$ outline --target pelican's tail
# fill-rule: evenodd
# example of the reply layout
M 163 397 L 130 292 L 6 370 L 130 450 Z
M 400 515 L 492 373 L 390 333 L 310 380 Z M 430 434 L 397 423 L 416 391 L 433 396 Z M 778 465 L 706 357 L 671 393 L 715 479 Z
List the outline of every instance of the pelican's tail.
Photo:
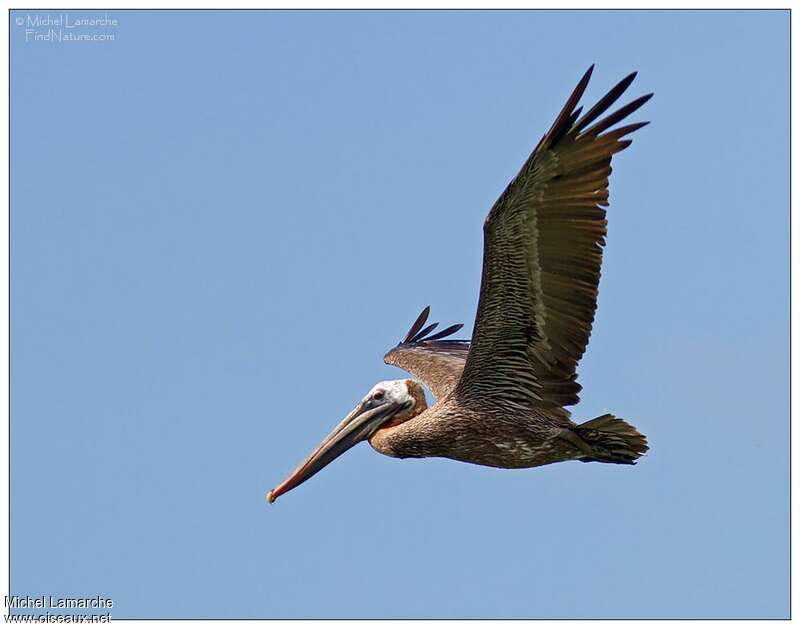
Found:
M 609 414 L 605 414 L 577 426 L 574 430 L 592 449 L 592 455 L 579 460 L 588 462 L 593 461 L 624 464 L 632 464 L 649 449 L 646 437 L 640 433 L 636 428 L 621 419 Z

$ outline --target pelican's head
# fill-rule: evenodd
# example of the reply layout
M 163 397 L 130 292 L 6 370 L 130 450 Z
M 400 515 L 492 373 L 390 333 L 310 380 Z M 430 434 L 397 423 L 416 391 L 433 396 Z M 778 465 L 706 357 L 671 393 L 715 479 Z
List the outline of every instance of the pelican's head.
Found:
M 422 386 L 415 381 L 407 379 L 381 382 L 374 386 L 353 411 L 338 425 L 285 481 L 267 494 L 268 502 L 273 502 L 277 497 L 287 492 L 305 481 L 359 442 L 369 439 L 380 429 L 392 427 L 404 422 L 422 412 L 427 406 Z

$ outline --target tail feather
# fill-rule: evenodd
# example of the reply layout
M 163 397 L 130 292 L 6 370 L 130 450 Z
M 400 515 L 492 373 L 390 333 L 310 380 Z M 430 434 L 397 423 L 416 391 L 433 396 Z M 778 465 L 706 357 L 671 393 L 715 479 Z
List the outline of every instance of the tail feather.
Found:
M 649 449 L 646 437 L 639 433 L 637 429 L 625 421 L 610 414 L 605 414 L 576 426 L 575 431 L 592 449 L 592 455 L 581 459 L 583 461 L 597 461 L 613 463 L 632 464 Z

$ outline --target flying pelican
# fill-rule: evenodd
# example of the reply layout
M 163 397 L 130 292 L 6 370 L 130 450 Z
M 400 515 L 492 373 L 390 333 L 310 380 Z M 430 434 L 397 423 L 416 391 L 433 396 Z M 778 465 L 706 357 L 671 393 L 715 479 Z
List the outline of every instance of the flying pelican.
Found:
M 444 457 L 475 464 L 505 468 L 527 468 L 568 460 L 631 464 L 648 450 L 647 439 L 627 422 L 608 413 L 576 425 L 565 408 L 579 402 L 576 367 L 587 346 L 594 318 L 606 226 L 608 187 L 612 156 L 632 143 L 626 136 L 649 123 L 634 123 L 608 130 L 646 103 L 653 94 L 643 95 L 598 121 L 630 85 L 637 73 L 626 76 L 581 117 L 578 103 L 592 75 L 593 65 L 583 76 L 556 119 L 490 211 L 484 225 L 484 253 L 480 297 L 471 341 L 446 339 L 463 326 L 456 325 L 431 335 L 437 324 L 426 325 L 429 308 L 423 310 L 403 340 L 383 357 L 385 362 L 408 371 L 426 384 L 438 401 L 429 408 L 420 382 L 410 379 L 379 382 L 287 479 L 267 494 L 268 502 L 301 484 L 356 444 L 366 439 L 377 452 L 394 457 Z

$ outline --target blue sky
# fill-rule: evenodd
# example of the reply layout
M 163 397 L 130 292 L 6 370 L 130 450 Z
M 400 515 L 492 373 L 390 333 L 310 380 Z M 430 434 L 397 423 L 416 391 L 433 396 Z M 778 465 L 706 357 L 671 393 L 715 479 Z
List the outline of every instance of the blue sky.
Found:
M 788 12 L 109 12 L 119 25 L 83 31 L 116 35 L 108 42 L 27 42 L 12 13 L 11 333 L 12 349 L 12 586 L 14 593 L 112 597 L 115 617 L 479 617 L 787 617 L 788 606 Z M 573 416 L 581 421 L 609 411 L 628 419 L 648 435 L 653 451 L 636 467 L 564 463 L 531 470 L 496 470 L 444 460 L 393 460 L 362 444 L 270 507 L 263 499 L 376 381 L 404 376 L 380 360 L 428 303 L 436 321 L 473 323 L 480 276 L 483 218 L 591 62 L 598 65 L 584 101 L 595 100 L 630 70 L 640 70 L 630 94 L 657 93 L 636 118 L 653 121 L 614 162 L 608 237 L 595 331 L 579 372 L 584 391 Z

